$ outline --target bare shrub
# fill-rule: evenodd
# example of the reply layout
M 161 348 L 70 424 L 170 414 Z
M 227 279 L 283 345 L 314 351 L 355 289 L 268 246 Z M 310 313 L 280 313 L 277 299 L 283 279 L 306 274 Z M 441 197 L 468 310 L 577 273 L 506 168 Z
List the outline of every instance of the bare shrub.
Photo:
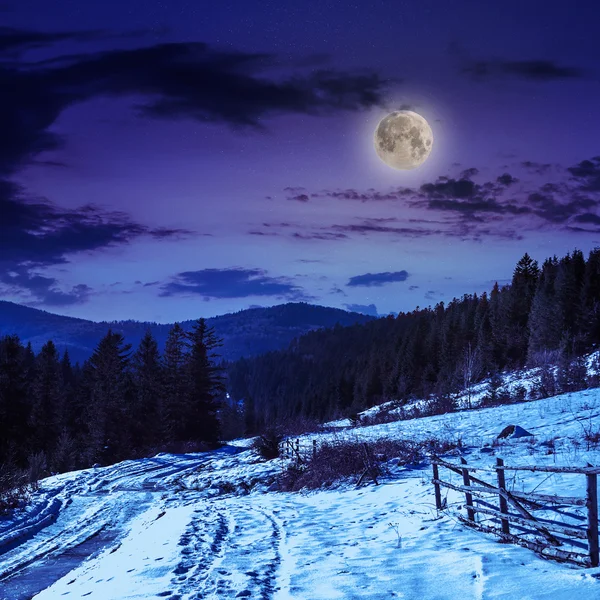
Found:
M 427 454 L 440 455 L 446 454 L 452 450 L 462 447 L 462 443 L 460 439 L 456 441 L 440 438 L 432 437 L 420 441 L 419 445 Z
M 28 459 L 28 464 L 26 473 L 27 483 L 31 484 L 34 490 L 39 489 L 39 480 L 47 476 L 48 475 L 47 460 L 46 456 L 44 452 L 38 452 L 30 455 Z
M 589 450 L 594 447 L 600 446 L 600 429 L 594 429 L 596 430 L 586 428 L 584 435 L 584 441 L 586 442 L 587 450 Z
M 230 481 L 222 481 L 217 484 L 217 488 L 219 492 L 220 495 L 233 494 L 236 490 L 237 489 L 235 485 Z
M 283 439 L 283 435 L 278 431 L 270 430 L 256 437 L 252 445 L 253 449 L 265 460 L 272 460 L 278 458 L 280 455 L 280 444 Z
M 349 420 L 352 427 L 358 427 L 362 425 L 363 425 L 363 421 L 364 417 L 358 413 L 356 412 L 352 412 L 348 417 Z
M 340 440 L 323 444 L 319 446 L 313 458 L 302 464 L 289 467 L 280 480 L 280 489 L 287 491 L 296 491 L 302 489 L 316 489 L 330 486 L 337 482 L 351 478 L 357 479 L 367 470 L 370 477 L 378 477 L 386 472 L 384 463 L 392 459 L 403 465 L 418 462 L 424 458 L 426 449 L 425 444 L 402 440 L 380 439 L 367 444 L 359 441 Z
M 10 510 L 24 505 L 28 500 L 32 490 L 25 473 L 21 471 L 9 464 L 5 463 L 0 466 L 0 515 L 5 513 Z

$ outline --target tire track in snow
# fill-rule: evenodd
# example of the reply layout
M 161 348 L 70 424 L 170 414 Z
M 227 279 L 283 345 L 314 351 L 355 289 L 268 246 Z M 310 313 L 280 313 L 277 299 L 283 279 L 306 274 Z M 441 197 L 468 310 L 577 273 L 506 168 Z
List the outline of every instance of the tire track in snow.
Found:
M 90 557 L 127 535 L 129 522 L 146 509 L 151 502 L 158 500 L 159 492 L 165 491 L 173 477 L 197 468 L 200 461 L 195 457 L 185 460 L 180 455 L 155 460 L 130 462 L 109 467 L 84 471 L 75 479 L 48 491 L 28 514 L 4 527 L 0 534 L 0 599 L 7 598 L 14 600 L 28 598 L 49 586 Z M 121 486 L 129 491 L 118 491 Z M 2 539 L 6 542 L 2 548 Z
M 172 585 L 174 591 L 164 593 L 174 600 L 192 600 L 218 598 L 241 598 L 248 597 L 270 600 L 277 589 L 277 576 L 281 561 L 280 544 L 283 536 L 281 527 L 274 518 L 263 510 L 241 505 L 239 501 L 216 501 L 196 511 L 199 515 L 190 524 L 181 539 L 183 559 L 175 570 Z
M 231 522 L 222 514 L 214 512 L 212 506 L 206 505 L 194 510 L 194 517 L 187 527 L 178 544 L 183 547 L 181 551 L 181 560 L 174 571 L 174 576 L 171 582 L 172 588 L 178 591 L 175 595 L 170 591 L 165 592 L 165 597 L 168 593 L 171 600 L 180 600 L 184 597 L 189 598 L 205 598 L 204 594 L 197 595 L 205 588 L 207 580 L 211 571 L 217 569 L 223 559 L 223 548 L 232 532 L 235 528 L 235 524 Z

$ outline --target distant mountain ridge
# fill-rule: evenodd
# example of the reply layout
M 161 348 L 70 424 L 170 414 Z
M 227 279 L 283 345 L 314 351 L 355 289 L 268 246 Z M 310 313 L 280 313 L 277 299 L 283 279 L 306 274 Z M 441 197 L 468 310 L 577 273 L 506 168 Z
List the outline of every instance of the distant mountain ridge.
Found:
M 246 356 L 252 356 L 287 347 L 294 338 L 315 329 L 333 327 L 337 324 L 344 326 L 371 321 L 374 317 L 333 308 L 301 303 L 288 303 L 266 308 L 252 308 L 207 319 L 207 323 L 214 328 L 218 336 L 223 338 L 224 344 L 220 351 L 224 359 L 233 360 Z M 96 322 L 83 319 L 63 316 L 5 301 L 0 301 L 0 336 L 16 334 L 25 343 L 30 342 L 37 352 L 45 342 L 52 339 L 60 351 L 68 350 L 73 362 L 82 361 L 90 356 L 98 342 L 109 329 L 123 334 L 127 342 L 136 347 L 147 329 L 151 330 L 162 350 L 172 324 L 161 324 L 129 320 L 114 322 Z M 183 329 L 190 329 L 194 321 L 181 322 Z

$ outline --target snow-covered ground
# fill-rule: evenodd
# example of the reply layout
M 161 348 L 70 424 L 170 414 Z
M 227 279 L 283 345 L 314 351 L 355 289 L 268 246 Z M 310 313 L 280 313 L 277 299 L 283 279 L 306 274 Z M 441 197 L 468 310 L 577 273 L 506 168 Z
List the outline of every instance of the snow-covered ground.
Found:
M 600 599 L 600 568 L 586 569 L 542 560 L 529 550 L 498 542 L 495 537 L 467 529 L 455 518 L 463 499 L 452 492 L 447 496 L 449 511 L 436 512 L 429 464 L 398 467 L 390 460 L 390 475 L 379 482 L 356 489 L 353 480 L 326 491 L 291 493 L 268 491 L 273 481 L 286 465 L 280 460 L 261 462 L 245 439 L 213 453 L 192 455 L 166 455 L 47 478 L 28 509 L 0 522 L 0 600 L 83 598 L 107 600 L 153 598 L 188 600 L 199 598 L 323 599 L 344 598 L 403 598 L 407 600 L 477 600 L 502 598 L 540 600 Z M 492 466 L 500 455 L 510 464 L 600 465 L 600 450 L 585 443 L 586 432 L 600 430 L 600 390 L 589 390 L 539 401 L 305 436 L 300 443 L 340 439 L 372 440 L 381 437 L 419 439 L 434 437 L 462 441 L 464 456 L 471 465 Z M 586 478 L 578 475 L 519 474 L 508 478 L 509 488 L 582 497 Z M 513 423 L 530 431 L 535 437 L 494 441 L 500 430 Z M 456 451 L 447 459 L 457 461 Z

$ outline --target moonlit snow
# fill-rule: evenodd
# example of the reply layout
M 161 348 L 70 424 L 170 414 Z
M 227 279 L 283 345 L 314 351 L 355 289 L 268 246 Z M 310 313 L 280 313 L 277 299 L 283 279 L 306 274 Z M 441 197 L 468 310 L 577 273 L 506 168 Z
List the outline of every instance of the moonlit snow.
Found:
M 600 568 L 586 569 L 543 560 L 527 549 L 499 543 L 495 537 L 465 529 L 454 516 L 462 500 L 459 495 L 447 496 L 451 511 L 436 513 L 429 463 L 403 468 L 390 463 L 390 474 L 377 485 L 370 484 L 357 489 L 352 481 L 326 491 L 293 493 L 268 491 L 269 485 L 284 466 L 282 461 L 261 462 L 244 439 L 217 451 L 194 455 L 165 455 L 52 477 L 44 480 L 31 505 L 11 519 L 0 520 L 0 599 L 9 600 L 101 599 L 106 600 L 161 598 L 188 600 L 199 598 L 323 599 L 350 598 L 425 600 L 471 600 L 494 599 L 567 600 L 600 598 Z M 354 429 L 341 427 L 330 433 L 307 436 L 366 440 L 389 437 L 464 439 L 465 456 L 470 463 L 492 465 L 498 455 L 513 464 L 600 464 L 600 452 L 582 442 L 585 426 L 597 426 L 600 409 L 600 390 L 587 390 L 544 400 Z M 584 494 L 584 476 L 550 476 L 537 491 L 573 495 Z M 535 437 L 507 439 L 492 447 L 496 435 L 508 424 L 520 424 Z M 511 484 L 517 488 L 532 484 L 522 472 Z M 494 451 L 481 453 L 483 446 Z

